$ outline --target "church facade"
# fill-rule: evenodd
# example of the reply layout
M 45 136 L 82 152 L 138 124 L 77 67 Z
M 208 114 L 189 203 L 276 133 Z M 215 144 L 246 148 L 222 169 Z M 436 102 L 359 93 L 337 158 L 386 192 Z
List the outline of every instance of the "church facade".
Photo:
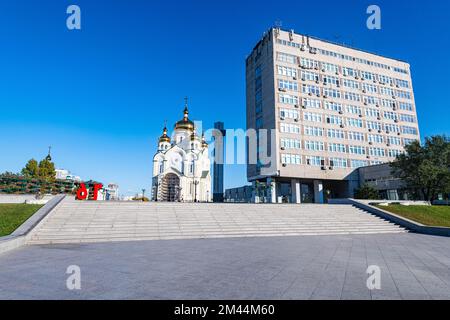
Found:
M 194 123 L 189 117 L 187 102 L 184 109 L 184 118 L 176 122 L 171 136 L 168 135 L 168 129 L 164 127 L 163 132 L 158 142 L 158 149 L 153 158 L 152 201 L 191 202 L 210 202 L 212 197 L 211 187 L 210 163 L 208 145 L 205 140 L 204 135 L 198 136 Z

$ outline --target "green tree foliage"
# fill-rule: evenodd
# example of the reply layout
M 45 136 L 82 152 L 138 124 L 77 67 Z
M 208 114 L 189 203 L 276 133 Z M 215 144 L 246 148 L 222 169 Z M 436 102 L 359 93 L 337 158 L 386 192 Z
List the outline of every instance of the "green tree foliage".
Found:
M 355 194 L 354 195 L 355 199 L 365 199 L 376 200 L 380 198 L 379 196 L 379 192 L 374 188 L 366 183 L 359 188 L 355 190 Z
M 39 163 L 38 178 L 45 181 L 51 182 L 55 180 L 56 172 L 54 163 L 46 158 L 46 159 L 41 160 Z
M 22 170 L 21 172 L 23 176 L 30 179 L 37 178 L 38 176 L 39 167 L 38 166 L 38 162 L 34 159 L 30 159 Z
M 395 177 L 402 179 L 406 184 L 407 188 L 420 192 L 427 201 L 432 201 L 436 199 L 439 193 L 449 194 L 450 190 L 450 139 L 444 135 L 427 137 L 423 146 L 416 140 L 405 147 L 406 153 L 398 155 L 395 161 L 391 163 L 392 173 Z

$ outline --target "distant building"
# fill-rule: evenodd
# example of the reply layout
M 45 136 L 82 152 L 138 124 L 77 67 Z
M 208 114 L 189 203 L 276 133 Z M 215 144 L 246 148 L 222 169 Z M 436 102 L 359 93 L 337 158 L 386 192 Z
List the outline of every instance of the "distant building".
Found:
M 113 183 L 109 183 L 105 189 L 104 187 L 105 193 L 106 191 L 105 200 L 120 200 L 119 193 L 119 187 L 117 184 Z
M 64 169 L 55 169 L 56 175 L 56 179 L 61 180 L 68 180 L 78 182 L 82 181 L 80 177 L 72 174 L 68 170 Z

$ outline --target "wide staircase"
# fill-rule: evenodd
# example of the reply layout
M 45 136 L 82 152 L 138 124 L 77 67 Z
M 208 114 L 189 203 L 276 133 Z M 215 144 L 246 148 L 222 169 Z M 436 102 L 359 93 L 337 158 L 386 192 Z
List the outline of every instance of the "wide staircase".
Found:
M 279 236 L 324 235 L 366 234 L 381 233 L 399 233 L 407 231 L 399 226 L 350 205 L 284 204 L 271 205 L 267 204 L 166 203 L 122 202 L 97 202 L 77 201 L 66 197 L 32 233 L 29 243 L 34 244 L 93 242 L 116 241 L 205 238 Z

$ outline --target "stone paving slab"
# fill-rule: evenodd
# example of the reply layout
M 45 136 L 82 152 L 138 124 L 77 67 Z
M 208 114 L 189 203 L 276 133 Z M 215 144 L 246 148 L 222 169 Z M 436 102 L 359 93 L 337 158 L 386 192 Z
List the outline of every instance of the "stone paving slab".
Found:
M 395 234 L 271 237 L 141 241 L 75 244 L 33 245 L 25 246 L 0 256 L 0 299 L 374 299 L 450 299 L 450 238 L 406 233 Z M 81 269 L 81 291 L 71 291 L 66 288 L 66 268 L 70 265 L 78 265 Z M 368 265 L 378 265 L 381 269 L 381 290 L 369 290 L 366 286 Z

